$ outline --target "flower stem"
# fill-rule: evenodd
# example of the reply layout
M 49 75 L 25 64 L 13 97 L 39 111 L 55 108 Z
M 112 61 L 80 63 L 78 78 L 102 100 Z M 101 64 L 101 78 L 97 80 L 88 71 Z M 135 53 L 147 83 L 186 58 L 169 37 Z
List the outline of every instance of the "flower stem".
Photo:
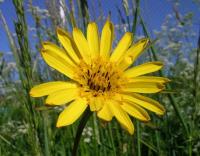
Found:
M 92 114 L 92 113 L 89 108 L 89 106 L 84 113 L 79 125 L 77 131 L 75 139 L 74 144 L 72 151 L 72 156 L 76 156 L 77 150 L 78 150 L 78 146 L 80 141 L 83 130 L 89 118 Z

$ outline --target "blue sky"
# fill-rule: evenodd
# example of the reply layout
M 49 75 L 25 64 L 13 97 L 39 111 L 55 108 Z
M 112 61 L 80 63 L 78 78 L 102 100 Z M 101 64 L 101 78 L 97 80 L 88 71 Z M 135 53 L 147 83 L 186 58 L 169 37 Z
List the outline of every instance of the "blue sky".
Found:
M 148 27 L 148 28 L 151 32 L 154 30 L 160 30 L 160 28 L 167 14 L 172 13 L 172 8 L 173 6 L 171 1 L 167 0 L 141 0 L 141 12 L 144 19 Z M 5 17 L 11 31 L 14 32 L 14 28 L 13 21 L 16 19 L 14 7 L 11 0 L 5 0 L 4 2 L 0 4 L 0 9 Z M 103 9 L 104 9 L 104 15 L 107 16 L 109 11 L 113 12 L 112 13 L 112 17 L 111 17 L 114 23 L 116 23 L 118 19 L 116 7 L 117 6 L 121 7 L 121 0 L 101 0 Z M 178 8 L 181 13 L 192 12 L 193 12 L 196 18 L 200 17 L 199 15 L 200 11 L 197 7 L 198 6 L 193 4 L 192 0 L 181 0 L 179 8 Z M 10 50 L 7 37 L 2 25 L 1 21 L 0 24 L 0 36 L 1 40 L 0 45 L 0 52 L 5 52 L 10 51 Z M 42 8 L 46 7 L 45 6 L 44 0 L 34 0 L 34 5 L 38 5 Z M 33 22 L 29 15 L 27 13 L 27 22 L 32 26 Z M 27 0 L 24 1 L 27 2 Z

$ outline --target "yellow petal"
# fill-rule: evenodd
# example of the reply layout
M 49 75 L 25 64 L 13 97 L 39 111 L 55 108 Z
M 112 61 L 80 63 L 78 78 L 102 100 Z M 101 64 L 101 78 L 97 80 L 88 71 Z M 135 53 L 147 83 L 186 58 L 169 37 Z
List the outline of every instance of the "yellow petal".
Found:
M 129 69 L 124 72 L 124 75 L 130 78 L 135 77 L 146 74 L 154 72 L 159 70 L 163 67 L 163 63 L 161 62 L 156 61 L 154 62 L 148 62 L 137 66 Z
M 39 97 L 51 94 L 51 93 L 56 92 L 60 90 L 71 88 L 75 88 L 77 87 L 75 83 L 65 82 L 59 81 L 55 81 L 53 82 L 49 82 L 45 83 L 35 86 L 31 89 L 29 94 L 33 97 Z
M 109 106 L 109 107 L 113 114 L 122 126 L 131 134 L 135 133 L 134 132 L 134 127 L 132 122 L 127 114 L 121 107 L 119 103 L 113 100 L 112 101 L 110 100 L 109 104 L 108 102 Z
M 58 56 L 62 58 L 69 64 L 72 66 L 76 66 L 73 61 L 69 58 L 64 50 L 54 44 L 50 42 L 46 42 L 48 41 L 42 43 L 42 51 L 53 53 Z
M 89 23 L 87 29 L 87 38 L 89 46 L 91 53 L 92 58 L 98 57 L 99 55 L 99 51 L 100 53 L 99 48 L 99 38 L 98 31 L 98 27 L 96 23 L 92 22 L 93 23 Z
M 66 89 L 60 90 L 56 92 L 54 92 L 48 96 L 46 100 L 46 104 L 51 105 L 62 105 L 67 103 L 73 100 L 78 97 L 78 89 L 76 88 L 69 88 L 71 89 Z
M 125 111 L 132 116 L 140 120 L 144 121 L 148 121 L 150 120 L 150 116 L 148 114 L 144 109 L 137 105 L 133 103 L 131 104 L 127 103 L 123 103 L 121 106 L 124 111 Z
M 161 91 L 166 88 L 165 87 L 164 85 L 160 83 L 146 82 L 135 82 L 128 84 L 124 89 L 123 87 L 123 91 L 125 92 L 129 92 L 144 93 L 156 93 Z
M 132 63 L 133 62 L 131 57 L 125 56 L 127 57 L 124 57 L 122 61 L 119 63 L 118 68 L 122 70 L 124 70 L 128 68 Z
M 87 41 L 82 32 L 78 28 L 74 28 L 73 31 L 73 37 L 77 47 L 78 47 L 78 49 L 81 55 L 86 63 L 90 63 L 91 61 L 91 54 L 89 46 Z
M 74 67 L 67 63 L 65 59 L 57 54 L 58 53 L 51 52 L 53 51 L 48 51 L 42 50 L 42 52 L 41 53 L 43 58 L 48 65 L 60 72 L 72 79 L 73 79 L 74 75 Z
M 73 40 L 69 34 L 67 32 L 60 28 L 57 28 L 57 35 L 59 40 L 67 52 L 70 57 L 77 63 L 79 63 L 80 62 L 79 57 L 80 55 L 76 46 L 75 45 L 74 41 Z
M 118 62 L 119 59 L 123 56 L 124 52 L 128 49 L 132 42 L 132 33 L 128 32 L 126 32 L 119 42 L 117 46 L 114 50 L 110 58 L 110 61 L 114 62 Z
M 113 39 L 114 35 L 114 27 L 112 23 L 108 20 L 107 20 L 102 30 L 101 38 L 100 43 L 100 56 L 102 56 L 102 57 L 107 59 L 109 58 L 112 46 Z
M 165 112 L 165 108 L 158 102 L 150 98 L 134 93 L 130 94 L 132 95 L 127 95 L 123 94 L 123 96 L 122 94 L 123 100 L 134 103 L 135 104 L 137 104 L 153 112 L 154 112 L 159 115 L 163 115 Z
M 60 127 L 69 125 L 73 123 L 80 117 L 87 107 L 88 105 L 87 106 L 87 101 L 84 99 L 78 98 L 80 99 L 78 99 L 73 102 L 68 106 L 65 109 L 59 116 L 57 123 L 57 125 L 55 126 Z
M 166 83 L 171 81 L 167 78 L 163 77 L 149 76 L 138 76 L 140 77 L 135 77 L 131 79 L 128 81 L 129 83 L 138 82 L 146 82 L 151 83 L 149 82 L 158 83 Z
M 123 58 L 122 56 L 121 63 L 119 65 L 120 69 L 125 70 L 127 68 L 132 64 L 133 64 L 136 59 L 140 56 L 148 44 L 149 43 L 149 39 L 145 38 L 143 39 L 142 39 L 137 42 L 130 47 L 125 54 Z
M 90 110 L 93 111 L 98 111 L 102 108 L 103 104 L 103 102 L 101 98 L 99 97 L 91 97 L 90 100 L 89 107 L 90 105 Z
M 103 120 L 107 121 L 111 121 L 113 116 L 113 115 L 106 101 L 105 102 L 102 108 L 102 109 L 97 112 L 97 116 Z

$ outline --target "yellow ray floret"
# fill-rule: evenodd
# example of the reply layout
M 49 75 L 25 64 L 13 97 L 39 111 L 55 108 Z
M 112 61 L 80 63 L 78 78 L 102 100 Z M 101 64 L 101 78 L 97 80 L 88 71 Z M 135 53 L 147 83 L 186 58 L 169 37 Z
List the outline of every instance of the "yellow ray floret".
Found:
M 133 103 L 131 104 L 127 102 L 123 102 L 122 106 L 121 104 L 122 109 L 132 116 L 142 121 L 149 121 L 150 119 L 150 118 L 147 112 L 142 108 L 136 104 Z
M 135 61 L 144 51 L 149 42 L 149 39 L 145 38 L 140 40 L 134 44 L 124 53 L 123 58 L 122 56 L 119 62 L 119 68 L 123 70 L 127 69 L 130 65 L 134 63 Z
M 154 72 L 159 70 L 163 67 L 163 63 L 159 62 L 147 62 L 149 63 L 145 63 L 141 65 L 139 65 L 135 67 L 133 67 L 129 69 L 124 72 L 124 75 L 130 78 L 135 77 L 146 74 Z
M 99 47 L 100 49 L 99 44 L 99 40 L 98 27 L 96 23 L 92 22 L 88 24 L 87 33 L 87 37 L 88 43 L 91 53 L 91 57 L 94 58 L 98 57 L 99 55 Z
M 110 108 L 110 109 L 112 113 L 122 126 L 131 134 L 135 133 L 134 132 L 134 127 L 129 117 L 126 112 L 122 109 L 119 103 L 113 100 L 109 100 L 111 101 L 107 101 L 109 102 L 107 103 Z
M 132 34 L 128 32 L 126 33 L 125 33 L 121 40 L 119 42 L 117 46 L 114 50 L 110 58 L 110 61 L 113 62 L 118 62 L 121 57 L 122 55 L 123 57 L 124 52 L 128 49 L 132 42 Z
M 74 68 L 76 67 L 71 66 L 67 61 L 66 63 L 66 59 L 63 57 L 59 55 L 58 54 L 51 51 L 42 50 L 42 52 L 41 53 L 44 59 L 48 65 L 57 70 L 65 75 L 70 78 L 73 78 L 74 76 Z
M 71 89 L 66 89 L 60 90 L 51 94 L 50 93 L 46 100 L 46 104 L 51 105 L 62 105 L 67 103 L 73 100 L 78 97 L 78 89 L 76 88 L 69 88 Z
M 73 102 L 68 106 L 64 109 L 64 111 L 60 114 L 58 119 L 57 124 L 57 125 L 55 126 L 60 127 L 72 124 L 75 121 L 80 117 L 87 107 L 87 101 L 84 99 L 78 98 L 80 99 L 78 99 Z
M 31 89 L 30 94 L 33 97 L 40 97 L 51 94 L 52 93 L 56 92 L 60 90 L 72 88 L 77 88 L 77 85 L 75 83 L 67 82 L 57 81 L 53 81 L 55 82 L 49 82 L 41 84 L 36 86 Z
M 59 40 L 65 49 L 67 53 L 72 59 L 74 62 L 79 63 L 80 61 L 80 54 L 76 47 L 76 46 L 71 36 L 69 35 L 71 34 L 69 34 L 62 29 L 61 28 L 57 28 L 57 35 Z
M 130 102 L 131 103 L 137 104 L 147 109 L 160 115 L 163 115 L 165 111 L 164 107 L 156 101 L 147 97 L 134 93 L 127 95 L 125 94 L 122 95 L 123 100 L 126 101 Z
M 106 59 L 108 59 L 109 58 L 112 46 L 113 39 L 114 35 L 114 27 L 112 23 L 108 20 L 107 20 L 103 28 L 101 36 L 100 45 L 100 56 Z
M 80 29 L 76 28 L 74 28 L 73 31 L 73 37 L 77 47 L 78 47 L 78 49 L 82 56 L 84 60 L 85 61 L 90 63 L 91 59 L 91 54 L 88 43 L 86 39 Z
M 111 111 L 109 106 L 108 101 L 105 101 L 103 108 L 99 111 L 97 112 L 97 116 L 102 119 L 106 121 L 111 121 L 113 117 L 113 113 Z

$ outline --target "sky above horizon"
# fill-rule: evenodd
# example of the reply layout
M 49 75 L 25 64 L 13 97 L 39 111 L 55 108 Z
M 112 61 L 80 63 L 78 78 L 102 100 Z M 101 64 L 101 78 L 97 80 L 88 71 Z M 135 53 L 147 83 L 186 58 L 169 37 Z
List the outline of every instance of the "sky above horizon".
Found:
M 166 16 L 171 13 L 173 13 L 173 4 L 171 1 L 167 0 L 141 0 L 141 13 L 147 26 L 148 26 L 149 31 L 153 34 L 153 30 L 161 30 L 161 26 L 164 21 Z M 13 22 L 17 19 L 16 18 L 14 7 L 11 0 L 4 0 L 4 2 L 0 4 L 0 9 L 5 18 L 8 25 L 11 31 L 14 32 L 14 26 Z M 122 7 L 121 2 L 123 0 L 101 0 L 104 16 L 107 16 L 111 10 L 112 15 L 111 18 L 114 23 L 117 23 L 119 17 L 117 11 L 116 6 L 121 7 Z M 180 6 L 178 6 L 178 9 L 182 15 L 188 12 L 193 12 L 194 14 L 194 19 L 195 17 L 198 19 L 200 11 L 198 7 L 191 1 L 193 0 L 183 0 L 185 1 L 180 1 Z M 0 35 L 1 39 L 0 48 L 0 52 L 5 52 L 3 53 L 10 51 L 10 49 L 7 37 L 2 24 L 1 19 L 0 21 Z M 43 1 L 39 0 L 34 0 L 34 5 L 38 6 L 41 8 L 45 8 L 45 5 L 44 0 Z M 33 21 L 29 16 L 31 15 L 26 14 L 27 16 L 27 23 L 29 23 L 29 25 L 33 25 Z M 198 29 L 195 31 L 198 31 L 199 23 L 198 23 L 195 29 Z M 91 0 L 88 0 L 89 4 Z M 24 1 L 27 2 L 27 0 Z

